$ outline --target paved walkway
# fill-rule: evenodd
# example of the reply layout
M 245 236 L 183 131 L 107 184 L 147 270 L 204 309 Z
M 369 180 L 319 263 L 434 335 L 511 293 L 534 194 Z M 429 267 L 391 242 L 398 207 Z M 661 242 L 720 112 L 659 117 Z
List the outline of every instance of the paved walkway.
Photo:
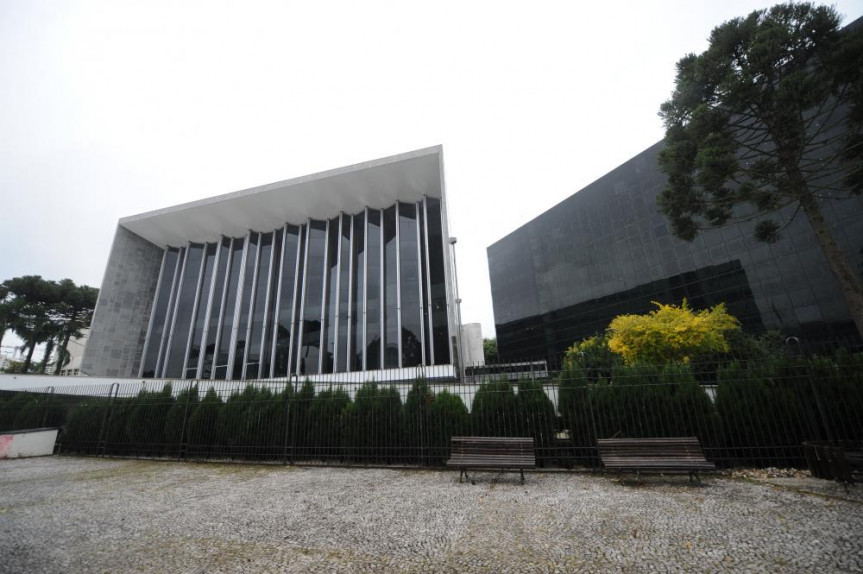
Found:
M 403 571 L 462 572 L 686 571 L 843 572 L 863 570 L 863 486 L 853 487 L 849 497 L 840 486 L 810 479 L 786 479 L 780 484 L 725 478 L 707 478 L 703 486 L 690 485 L 685 478 L 650 478 L 638 485 L 608 477 L 579 474 L 530 474 L 522 487 L 516 475 L 480 474 L 476 485 L 458 484 L 455 472 L 253 466 L 54 457 L 0 462 L 0 572 L 266 572 Z

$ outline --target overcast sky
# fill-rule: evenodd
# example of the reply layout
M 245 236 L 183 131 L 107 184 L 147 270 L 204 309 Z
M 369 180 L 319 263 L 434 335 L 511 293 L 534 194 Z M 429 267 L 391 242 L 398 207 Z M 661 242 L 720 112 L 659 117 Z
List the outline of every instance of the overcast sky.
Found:
M 30 273 L 99 287 L 116 224 L 120 217 L 442 143 L 452 234 L 456 236 L 463 322 L 481 322 L 484 336 L 494 336 L 494 323 L 485 248 L 662 138 L 664 132 L 656 111 L 672 90 L 676 61 L 686 53 L 704 51 L 711 28 L 725 20 L 773 3 L 752 1 L 584 2 L 252 2 L 161 2 L 0 0 L 0 280 Z M 863 14 L 863 0 L 836 2 L 846 24 Z

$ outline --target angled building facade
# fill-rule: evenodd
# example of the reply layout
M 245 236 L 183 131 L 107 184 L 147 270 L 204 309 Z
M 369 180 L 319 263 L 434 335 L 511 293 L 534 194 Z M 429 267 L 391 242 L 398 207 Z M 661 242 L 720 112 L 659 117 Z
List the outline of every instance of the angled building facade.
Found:
M 444 185 L 442 151 L 439 146 L 120 219 L 117 228 L 81 370 L 92 376 L 239 380 L 321 375 L 454 364 L 458 347 Z
M 665 217 L 657 210 L 656 198 L 667 183 L 657 164 L 661 141 L 487 248 L 499 355 L 503 361 L 558 357 L 575 342 L 605 330 L 615 316 L 626 313 L 645 313 L 655 308 L 652 301 L 679 304 L 684 297 L 696 308 L 706 308 L 723 302 L 749 333 L 774 330 L 809 341 L 844 341 L 859 345 L 856 330 L 838 284 L 806 218 L 795 217 L 793 206 L 780 213 L 780 218 L 791 222 L 776 243 L 768 244 L 754 240 L 754 221 L 703 231 L 692 243 L 674 238 Z M 822 208 L 836 239 L 859 273 L 863 272 L 863 196 L 823 202 Z

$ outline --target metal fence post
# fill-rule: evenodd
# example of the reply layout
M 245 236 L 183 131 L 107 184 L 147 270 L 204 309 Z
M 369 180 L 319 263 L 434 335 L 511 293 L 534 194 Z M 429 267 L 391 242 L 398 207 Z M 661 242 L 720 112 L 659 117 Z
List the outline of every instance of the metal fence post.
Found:
M 190 382 L 188 386 L 186 402 L 184 409 L 183 423 L 182 424 L 180 438 L 179 436 L 178 460 L 185 458 L 185 451 L 188 447 L 185 443 L 185 433 L 188 420 L 188 413 L 191 396 L 192 383 Z
M 119 383 L 113 382 L 109 389 L 109 398 L 108 405 L 103 415 L 100 431 L 99 440 L 97 444 L 97 455 L 104 456 L 106 449 L 106 440 L 105 436 L 106 428 L 106 424 L 110 422 L 113 411 L 113 403 L 115 394 L 118 394 L 119 388 Z
M 290 414 L 291 398 L 295 390 L 292 381 L 296 379 L 298 383 L 298 377 L 296 374 L 292 374 L 286 382 L 285 393 L 286 397 L 285 402 L 283 450 L 282 457 L 283 466 L 287 464 L 288 443 L 289 435 L 291 439 L 290 451 L 291 449 L 291 464 L 293 464 L 293 433 L 289 433 L 290 425 Z M 286 392 L 288 388 L 292 389 L 291 393 Z
M 44 409 L 41 426 L 43 428 L 46 426 L 47 422 L 48 411 L 50 407 L 50 400 L 55 390 L 55 386 L 48 387 L 48 392 L 44 399 Z

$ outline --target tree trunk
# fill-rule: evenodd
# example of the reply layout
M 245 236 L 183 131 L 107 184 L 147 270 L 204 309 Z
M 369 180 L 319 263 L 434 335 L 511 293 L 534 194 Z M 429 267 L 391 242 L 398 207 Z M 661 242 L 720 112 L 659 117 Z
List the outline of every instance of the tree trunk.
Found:
M 863 286 L 855 274 L 844 253 L 837 243 L 830 230 L 829 225 L 823 215 L 816 199 L 805 191 L 800 201 L 802 207 L 808 218 L 820 246 L 827 260 L 834 275 L 838 280 L 851 315 L 861 339 L 863 339 Z
M 55 343 L 54 338 L 50 338 L 46 343 L 45 351 L 41 362 L 39 366 L 39 374 L 44 374 L 50 359 L 50 356 L 53 351 Z
M 0 349 L 2 349 L 2 341 L 4 337 L 7 328 L 5 323 L 0 323 Z
M 31 342 L 27 344 L 29 349 L 22 369 L 23 374 L 28 374 L 30 366 L 32 361 L 32 357 L 34 353 L 36 344 L 35 342 Z
M 67 355 L 67 349 L 68 343 L 70 339 L 70 333 L 66 333 L 60 346 L 58 349 L 58 363 L 53 373 L 55 376 L 59 376 L 61 370 L 64 365 Z

